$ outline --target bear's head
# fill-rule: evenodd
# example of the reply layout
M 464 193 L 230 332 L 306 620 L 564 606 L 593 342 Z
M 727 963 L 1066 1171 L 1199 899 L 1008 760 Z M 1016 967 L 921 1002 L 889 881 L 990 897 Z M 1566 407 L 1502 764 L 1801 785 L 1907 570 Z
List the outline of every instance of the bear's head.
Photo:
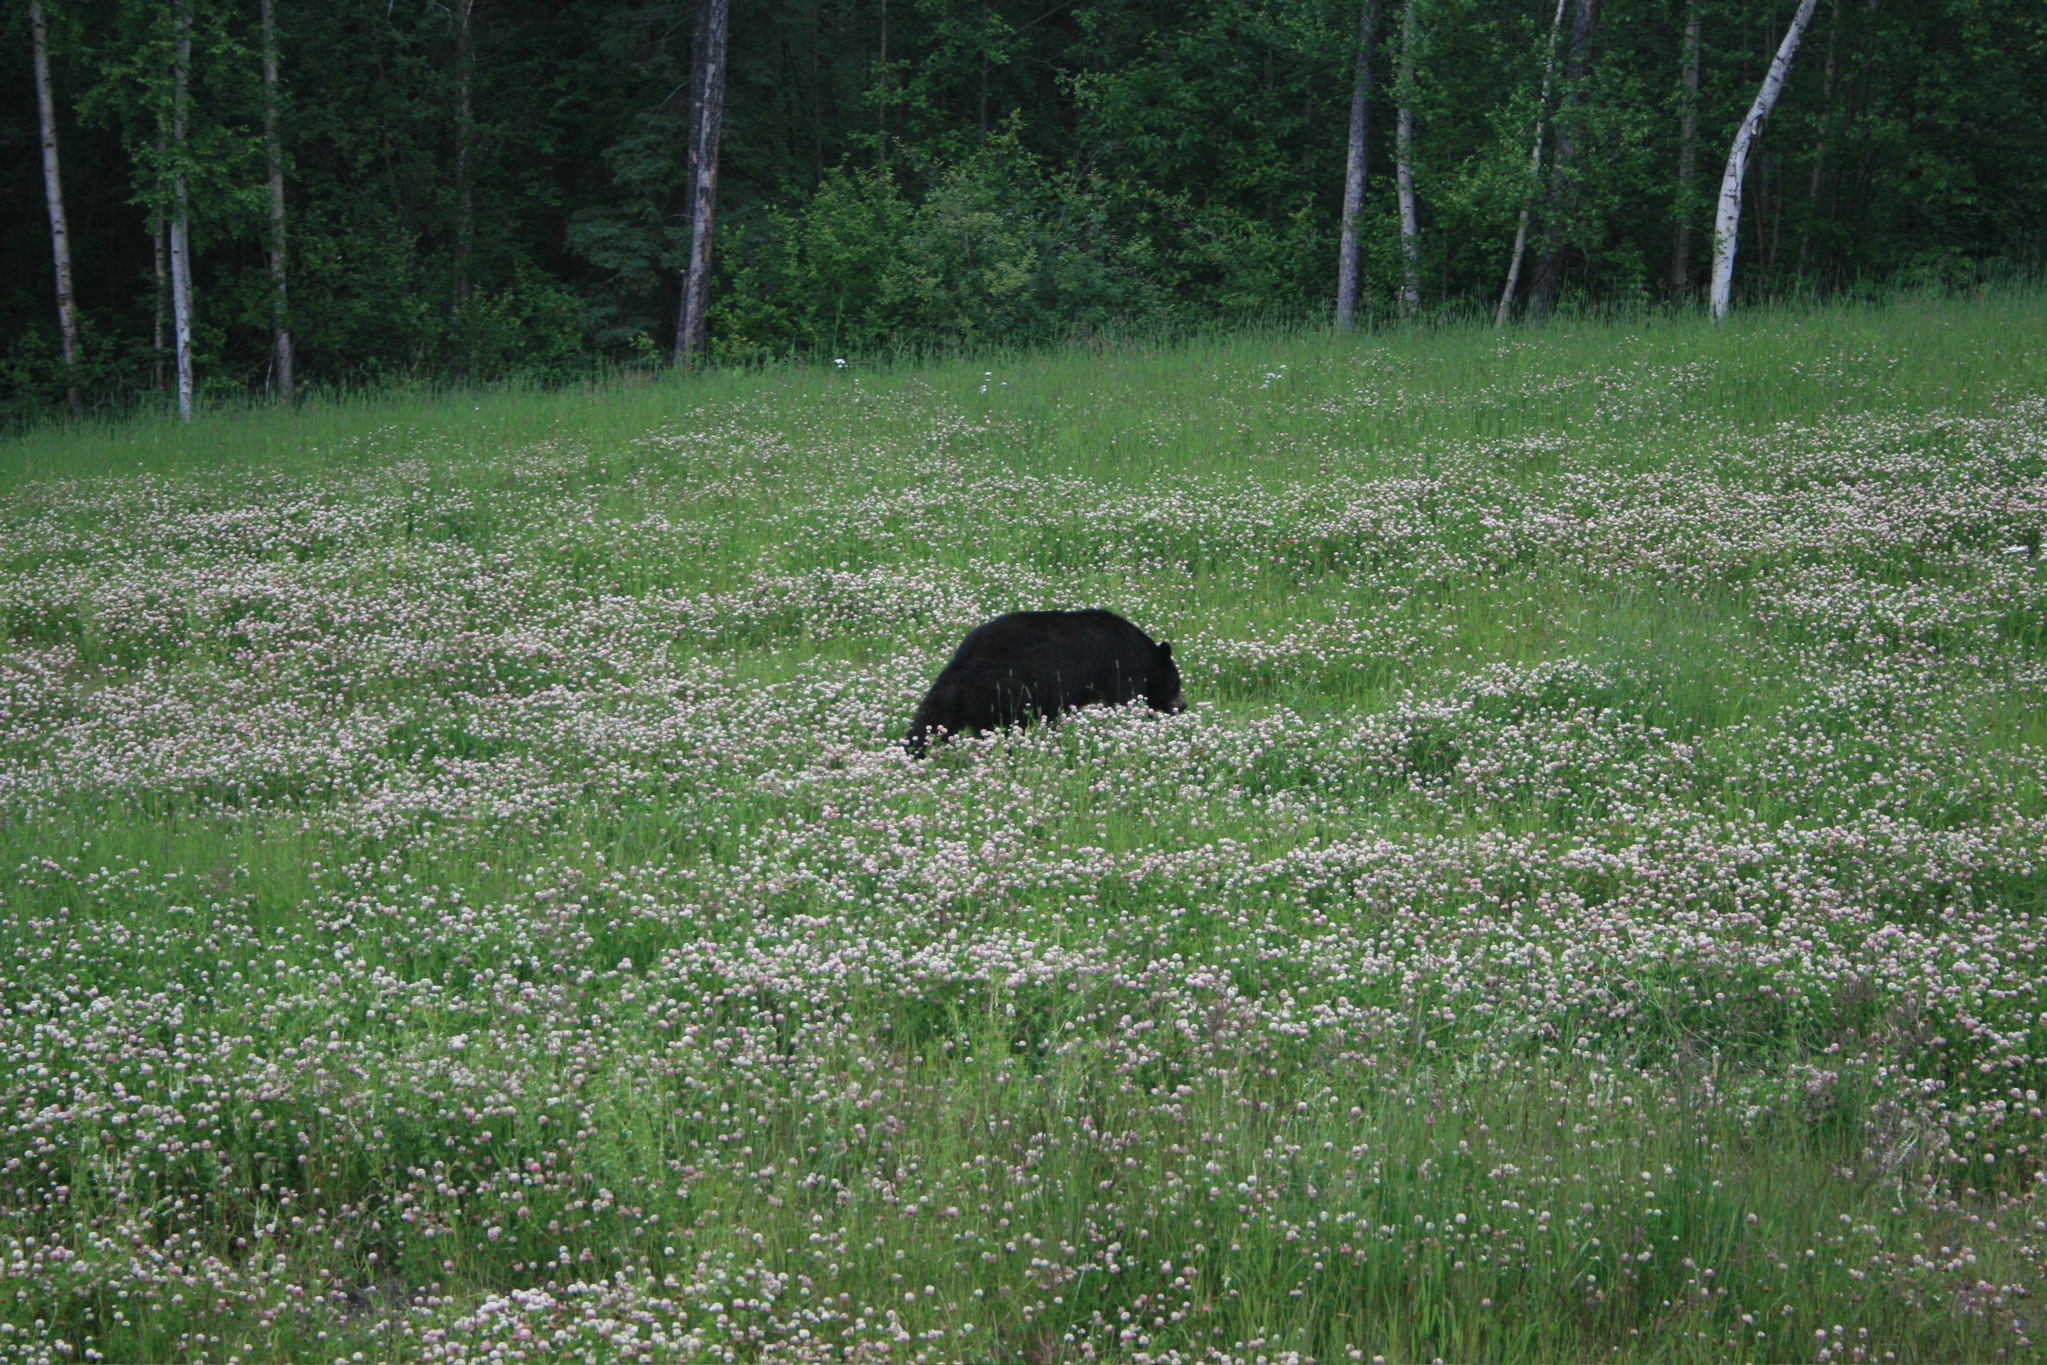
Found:
M 1157 643 L 1145 690 L 1147 703 L 1152 709 L 1169 714 L 1177 714 L 1187 709 L 1180 676 L 1168 642 Z

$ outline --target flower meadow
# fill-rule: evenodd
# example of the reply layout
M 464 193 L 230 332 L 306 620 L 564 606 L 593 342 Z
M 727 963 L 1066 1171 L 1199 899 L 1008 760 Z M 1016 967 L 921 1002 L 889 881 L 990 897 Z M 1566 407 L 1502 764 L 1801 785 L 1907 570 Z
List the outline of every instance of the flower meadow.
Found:
M 189 434 L 144 425 L 24 440 L 0 499 L 0 1306 L 0 1359 L 26 1361 L 842 1361 L 1988 1360 L 2036 1358 L 2047 1226 L 2047 304 L 2023 295 L 1697 324 L 1233 339 L 1146 353 L 711 377 L 664 386 L 219 418 Z M 909 758 L 894 741 L 963 632 L 1002 610 L 1107 605 L 1175 644 L 1192 710 L 1101 709 Z

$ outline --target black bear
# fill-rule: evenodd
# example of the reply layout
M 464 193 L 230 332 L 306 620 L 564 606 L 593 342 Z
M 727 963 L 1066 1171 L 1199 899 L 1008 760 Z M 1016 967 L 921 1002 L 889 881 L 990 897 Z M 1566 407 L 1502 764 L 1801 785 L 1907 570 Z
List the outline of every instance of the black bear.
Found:
M 921 755 L 935 730 L 945 735 L 988 730 L 1054 716 L 1067 709 L 1090 704 L 1120 705 L 1141 697 L 1155 710 L 1171 714 L 1187 709 L 1170 644 L 1155 641 L 1122 617 L 1101 609 L 1066 612 L 1016 612 L 997 617 L 969 633 L 935 681 L 913 719 L 904 745 L 913 755 Z

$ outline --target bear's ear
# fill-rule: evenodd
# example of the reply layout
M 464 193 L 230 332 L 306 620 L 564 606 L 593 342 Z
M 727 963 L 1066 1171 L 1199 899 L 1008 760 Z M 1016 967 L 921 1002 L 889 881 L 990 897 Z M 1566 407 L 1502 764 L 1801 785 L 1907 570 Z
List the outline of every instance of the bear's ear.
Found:
M 1159 653 L 1162 658 L 1171 658 L 1172 651 L 1170 643 L 1162 641 L 1159 644 Z

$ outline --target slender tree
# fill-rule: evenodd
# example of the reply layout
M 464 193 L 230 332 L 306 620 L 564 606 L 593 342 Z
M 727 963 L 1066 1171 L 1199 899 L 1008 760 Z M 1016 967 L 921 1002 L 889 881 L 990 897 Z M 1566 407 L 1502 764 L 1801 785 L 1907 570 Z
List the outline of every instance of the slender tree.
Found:
M 1405 0 L 1396 136 L 1397 164 L 1396 171 L 1403 269 L 1402 312 L 1411 318 L 1419 315 L 1421 306 L 1418 226 L 1413 180 L 1413 114 L 1418 34 L 1418 0 Z
M 172 210 L 169 245 L 179 418 L 190 423 L 194 410 L 193 325 L 194 305 L 191 270 L 189 193 L 186 172 L 189 90 L 192 42 L 192 0 L 176 0 L 173 13 L 174 45 L 170 139 L 172 163 Z
M 279 74 L 278 49 L 273 0 L 261 0 L 260 13 L 263 38 L 263 71 L 265 95 L 265 144 L 270 193 L 270 230 L 268 260 L 272 292 L 272 324 L 277 400 L 288 405 L 294 398 L 293 351 L 288 312 L 286 232 L 283 161 L 278 128 L 278 96 Z
M 1801 0 L 1755 99 L 1735 135 L 1721 185 L 1717 207 L 1709 306 L 1715 321 L 1724 320 L 1730 304 L 1745 172 L 1753 148 L 1782 90 L 1799 45 L 1814 10 L 1817 0 Z
M 67 375 L 67 406 L 74 419 L 82 414 L 82 389 L 79 370 L 79 334 L 73 285 L 69 231 L 61 183 L 54 97 L 48 54 L 47 28 L 40 0 L 30 0 L 29 11 L 32 39 L 32 55 L 40 123 L 42 162 L 54 261 L 56 293 L 62 351 Z
M 1566 94 L 1556 120 L 1556 149 L 1549 191 L 1549 221 L 1546 227 L 1544 252 L 1538 260 L 1531 289 L 1530 316 L 1538 321 L 1549 317 L 1561 285 L 1566 218 L 1572 206 L 1577 144 L 1569 114 L 1582 107 L 1593 32 L 1597 22 L 1597 0 L 1577 0 L 1565 71 Z
M 1696 176 L 1701 28 L 1698 0 L 1687 0 L 1687 17 L 1683 40 L 1679 162 L 1675 228 L 1670 279 L 1673 296 L 1683 299 L 1690 291 L 1689 269 Z
M 1822 99 L 1822 131 L 1815 144 L 1808 191 L 1808 213 L 1801 237 L 1797 273 L 1802 279 L 1807 272 L 1813 237 L 1813 228 L 1820 216 L 1821 193 L 1828 150 L 1828 136 L 1833 116 L 1842 7 L 1839 0 L 1834 0 L 1831 9 L 1827 53 L 1823 76 Z
M 986 144 L 990 131 L 990 93 L 989 86 L 992 63 L 990 47 L 990 14 L 988 0 L 980 0 L 978 33 L 979 47 L 978 131 L 981 143 Z
M 696 17 L 695 78 L 690 114 L 689 192 L 690 250 L 684 282 L 675 353 L 677 364 L 687 365 L 703 350 L 706 338 L 708 292 L 715 213 L 718 161 L 724 98 L 729 0 L 698 0 Z
M 824 80 L 822 72 L 822 0 L 818 0 L 812 5 L 810 41 L 810 107 L 813 159 L 813 185 L 822 184 L 825 175 L 823 94 Z
M 1496 328 L 1504 328 L 1509 317 L 1524 259 L 1533 202 L 1540 187 L 1542 151 L 1545 139 L 1545 126 L 1553 79 L 1556 42 L 1567 0 L 1558 0 L 1546 52 L 1530 161 L 1529 186 L 1520 211 L 1509 269 L 1496 314 Z
M 888 164 L 886 119 L 889 78 L 888 55 L 888 0 L 879 0 L 879 51 L 877 69 L 878 82 L 877 99 L 877 163 L 879 171 L 885 176 Z M 701 26 L 703 0 L 699 0 L 699 22 Z
M 455 199 L 454 241 L 452 246 L 453 302 L 459 320 L 470 294 L 469 264 L 473 246 L 474 226 L 472 174 L 474 50 L 473 39 L 473 15 L 475 0 L 454 0 L 453 11 L 457 95 L 455 114 L 455 142 L 453 172 Z
M 153 390 L 160 392 L 165 388 L 164 358 L 166 347 L 166 322 L 170 288 L 164 215 L 160 207 L 153 207 L 150 212 L 148 227 L 152 242 L 154 274 L 152 338 Z
M 1368 174 L 1369 102 L 1372 78 L 1372 53 L 1381 0 L 1364 0 L 1360 15 L 1349 127 L 1339 249 L 1339 267 L 1335 325 L 1340 333 L 1353 329 L 1359 286 L 1359 256 L 1357 230 Z

